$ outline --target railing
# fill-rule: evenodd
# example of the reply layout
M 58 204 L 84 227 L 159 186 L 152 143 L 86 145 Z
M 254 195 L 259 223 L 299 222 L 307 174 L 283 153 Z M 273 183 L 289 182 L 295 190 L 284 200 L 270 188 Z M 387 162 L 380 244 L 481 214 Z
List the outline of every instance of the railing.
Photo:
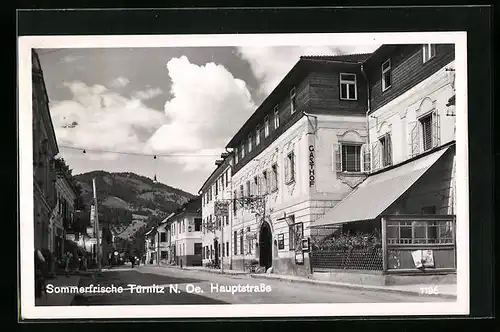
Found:
M 415 216 L 410 215 L 406 216 L 397 215 L 399 216 L 386 216 L 382 218 L 382 244 L 383 242 L 384 271 L 392 273 L 415 271 L 425 272 L 456 271 L 456 264 L 455 217 L 448 215 L 441 216 L 437 215 Z
M 383 261 L 382 248 L 378 247 L 373 248 L 362 248 L 340 249 L 318 249 L 313 252 L 311 256 L 311 262 L 313 270 L 324 269 L 360 270 L 369 271 L 381 271 L 383 268 Z

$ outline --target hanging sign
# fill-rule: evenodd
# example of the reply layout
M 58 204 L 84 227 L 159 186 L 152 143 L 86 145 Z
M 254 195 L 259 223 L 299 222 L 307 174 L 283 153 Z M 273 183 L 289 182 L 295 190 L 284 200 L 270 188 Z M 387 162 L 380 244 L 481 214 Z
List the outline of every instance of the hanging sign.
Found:
M 214 204 L 214 215 L 217 216 L 229 216 L 229 202 L 225 201 L 216 201 Z
M 313 145 L 310 145 L 309 148 L 309 186 L 314 186 L 315 182 L 315 150 Z

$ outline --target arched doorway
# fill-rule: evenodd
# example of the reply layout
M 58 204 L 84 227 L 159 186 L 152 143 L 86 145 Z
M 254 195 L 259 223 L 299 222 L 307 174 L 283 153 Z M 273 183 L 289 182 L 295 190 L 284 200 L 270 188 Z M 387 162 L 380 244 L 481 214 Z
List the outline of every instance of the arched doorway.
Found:
M 259 234 L 259 264 L 267 269 L 272 266 L 272 234 L 270 226 L 267 222 L 263 222 Z

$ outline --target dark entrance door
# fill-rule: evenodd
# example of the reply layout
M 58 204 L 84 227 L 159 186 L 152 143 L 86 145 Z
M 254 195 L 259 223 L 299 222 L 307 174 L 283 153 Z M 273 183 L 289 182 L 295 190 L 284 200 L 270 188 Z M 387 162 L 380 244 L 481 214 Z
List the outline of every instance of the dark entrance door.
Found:
M 215 263 L 218 264 L 219 262 L 219 251 L 218 240 L 216 239 L 214 239 L 214 246 L 215 256 L 214 254 L 215 258 Z
M 270 227 L 267 222 L 263 222 L 260 230 L 259 239 L 259 264 L 267 269 L 272 266 L 272 235 Z

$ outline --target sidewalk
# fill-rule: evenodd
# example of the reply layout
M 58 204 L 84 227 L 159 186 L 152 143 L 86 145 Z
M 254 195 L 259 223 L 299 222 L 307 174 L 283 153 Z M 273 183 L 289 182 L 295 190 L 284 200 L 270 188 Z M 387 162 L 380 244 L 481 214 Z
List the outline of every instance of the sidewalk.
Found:
M 429 296 L 452 299 L 456 299 L 457 293 L 456 284 L 442 284 L 436 285 L 437 287 L 438 294 L 423 294 L 421 288 L 429 287 L 432 285 L 426 284 L 422 284 L 390 286 L 380 286 L 345 283 L 340 282 L 324 281 L 295 276 L 272 274 L 262 274 L 251 274 L 251 278 L 262 279 L 271 279 L 289 282 L 304 283 L 334 287 L 339 287 L 353 289 L 400 293 L 412 295 Z
M 180 266 L 172 265 L 161 265 L 157 267 L 167 268 L 180 269 L 184 270 L 199 271 L 210 273 L 218 274 L 222 274 L 221 270 L 219 269 L 202 267 L 200 266 L 184 266 L 181 268 Z M 236 270 L 224 269 L 223 274 L 230 275 L 243 275 L 248 274 L 250 273 L 239 270 Z M 149 266 L 153 267 L 158 265 L 149 265 Z M 146 267 L 148 267 L 148 265 L 144 265 Z
M 43 292 L 41 298 L 35 298 L 35 306 L 69 306 L 72 302 L 75 294 L 70 294 L 54 293 L 45 295 Z M 79 286 L 80 276 L 74 274 L 66 276 L 62 275 L 58 275 L 53 279 L 47 280 L 47 285 L 52 285 L 56 287 L 67 286 Z

